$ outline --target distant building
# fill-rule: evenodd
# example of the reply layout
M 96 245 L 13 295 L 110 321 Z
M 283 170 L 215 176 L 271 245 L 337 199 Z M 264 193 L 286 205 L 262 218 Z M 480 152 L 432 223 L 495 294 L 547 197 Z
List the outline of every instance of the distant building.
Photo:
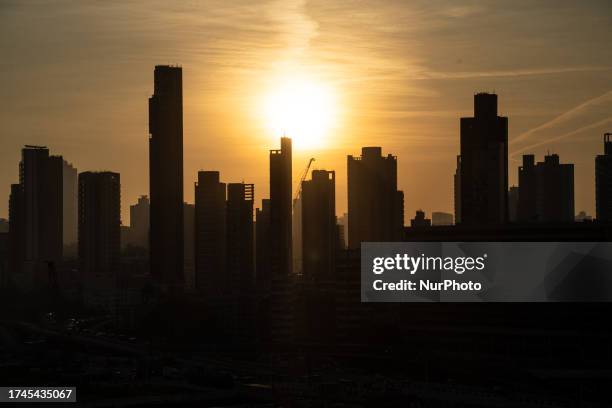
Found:
M 457 156 L 456 165 L 456 171 L 454 175 L 454 205 L 455 223 L 460 225 L 461 221 L 461 156 Z
M 421 210 L 417 210 L 416 213 L 415 217 L 412 219 L 410 224 L 412 228 L 418 228 L 431 227 L 432 223 L 431 219 L 427 219 L 425 216 L 425 212 Z
M 517 222 L 518 220 L 519 193 L 519 188 L 516 186 L 510 186 L 508 193 L 508 206 L 509 222 Z
M 545 156 L 544 162 L 535 163 L 534 155 L 523 155 L 523 164 L 519 169 L 518 220 L 522 222 L 573 222 L 575 214 L 574 205 L 574 169 L 573 164 L 560 164 L 559 156 L 555 154 Z
M 227 259 L 226 264 L 229 287 L 234 292 L 240 295 L 245 295 L 249 293 L 254 283 L 254 229 L 253 222 L 254 184 L 230 183 L 227 187 Z
M 78 214 L 77 210 L 78 204 L 78 180 L 77 169 L 71 164 L 64 160 L 63 161 L 63 244 L 65 247 L 77 245 L 78 235 Z
M 471 225 L 497 225 L 506 223 L 508 216 L 507 200 L 508 182 L 508 118 L 497 116 L 497 94 L 479 93 L 474 96 L 474 117 L 466 118 L 461 118 L 460 124 L 461 130 L 461 183 L 461 210 L 460 223 Z
M 226 184 L 220 182 L 220 176 L 218 171 L 199 171 L 198 180 L 195 186 L 195 282 L 197 290 L 209 295 L 222 295 L 227 287 L 226 260 L 226 245 L 227 241 L 226 222 Z
M 139 247 L 147 249 L 149 248 L 149 238 L 150 216 L 150 201 L 146 195 L 142 195 L 138 199 L 137 203 L 130 206 L 130 244 Z
M 195 204 L 184 203 L 184 260 L 185 282 L 185 289 L 192 291 L 195 289 Z
M 184 237 L 183 202 L 183 116 L 182 93 L 182 71 L 181 67 L 156 66 L 154 72 L 154 93 L 149 100 L 149 130 L 150 222 L 150 260 L 151 274 L 158 284 L 167 289 L 180 289 L 184 283 L 183 268 L 184 254 L 183 241 Z
M 347 156 L 348 176 L 348 248 L 360 248 L 361 242 L 372 241 L 396 241 L 400 239 L 403 227 L 403 192 L 397 190 L 397 158 L 389 154 L 383 158 L 381 147 L 363 147 L 361 157 Z
M 313 170 L 311 180 L 304 180 L 302 187 L 302 254 L 303 274 L 307 279 L 320 280 L 329 280 L 334 276 L 335 266 L 335 258 L 337 249 L 337 234 L 335 208 L 335 171 Z
M 453 225 L 453 215 L 449 213 L 441 212 L 432 212 L 431 224 L 434 226 L 444 226 Z
M 577 222 L 588 222 L 592 221 L 592 216 L 588 215 L 585 211 L 581 211 L 576 215 L 575 220 Z
M 599 222 L 612 223 L 612 139 L 611 141 L 612 133 L 606 133 L 604 136 L 604 154 L 596 156 L 596 217 Z
M 118 271 L 120 259 L 120 231 L 121 225 L 120 214 L 121 208 L 120 199 L 120 174 L 112 172 L 84 172 L 79 174 L 79 210 L 78 217 L 79 233 L 78 238 L 79 252 L 79 269 L 82 277 L 86 282 L 101 279 L 113 281 Z

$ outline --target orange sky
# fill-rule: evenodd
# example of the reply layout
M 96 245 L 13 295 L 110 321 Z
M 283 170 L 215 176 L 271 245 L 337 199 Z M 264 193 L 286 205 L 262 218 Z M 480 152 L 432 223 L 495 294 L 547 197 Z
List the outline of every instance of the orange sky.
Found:
M 294 181 L 298 178 L 309 157 L 314 156 L 316 167 L 337 171 L 337 214 L 346 210 L 346 154 L 359 154 L 361 145 L 377 145 L 398 157 L 399 187 L 405 191 L 407 221 L 417 209 L 452 212 L 452 179 L 459 140 L 459 117 L 472 115 L 472 94 L 478 91 L 496 91 L 500 98 L 500 114 L 510 117 L 510 183 L 514 184 L 521 152 L 535 153 L 540 160 L 547 151 L 558 153 L 562 162 L 576 163 L 576 209 L 594 213 L 594 156 L 602 151 L 602 133 L 612 129 L 612 6 L 610 2 L 538 1 L 497 2 L 415 1 L 261 1 L 214 0 L 198 2 L 124 1 L 108 2 L 34 2 L 4 1 L 0 6 L 0 75 L 2 158 L 0 166 L 0 217 L 6 217 L 9 185 L 17 181 L 20 149 L 23 144 L 43 144 L 73 163 L 81 171 L 106 169 L 121 172 L 123 221 L 128 224 L 129 205 L 148 190 L 147 99 L 152 92 L 153 67 L 157 64 L 182 64 L 184 83 L 185 200 L 192 202 L 196 170 L 220 170 L 224 182 L 255 182 L 257 202 L 268 194 L 268 149 L 277 148 L 279 134 L 271 134 L 260 111 L 265 95 L 280 87 L 280 78 L 310 78 L 333 89 L 337 108 L 325 140 L 315 149 L 294 151 Z

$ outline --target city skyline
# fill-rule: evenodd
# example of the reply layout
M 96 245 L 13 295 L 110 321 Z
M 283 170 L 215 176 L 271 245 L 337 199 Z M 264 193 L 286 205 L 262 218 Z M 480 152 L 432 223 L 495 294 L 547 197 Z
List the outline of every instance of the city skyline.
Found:
M 13 44 L 5 44 L 6 58 L 1 68 L 6 82 L 2 88 L 9 105 L 0 115 L 6 126 L 5 156 L 0 169 L 0 192 L 5 198 L 16 179 L 20 148 L 26 144 L 46 145 L 81 171 L 107 169 L 122 174 L 122 221 L 129 225 L 129 206 L 147 192 L 147 99 L 151 94 L 151 66 L 160 63 L 181 63 L 184 71 L 185 141 L 184 178 L 185 201 L 192 202 L 197 170 L 219 169 L 227 182 L 249 181 L 257 185 L 255 203 L 269 196 L 265 153 L 276 145 L 279 136 L 261 122 L 261 112 L 254 108 L 262 96 L 274 91 L 277 79 L 295 70 L 296 77 L 307 76 L 336 89 L 339 110 L 325 144 L 304 150 L 297 142 L 293 152 L 293 189 L 309 157 L 316 157 L 316 167 L 336 171 L 336 214 L 346 213 L 346 155 L 357 155 L 362 146 L 382 146 L 385 152 L 398 156 L 398 186 L 405 194 L 405 220 L 410 219 L 417 210 L 452 212 L 454 160 L 459 151 L 459 117 L 471 116 L 471 94 L 495 90 L 500 97 L 499 115 L 509 117 L 509 185 L 516 185 L 521 155 L 557 153 L 564 162 L 575 163 L 576 210 L 595 214 L 594 156 L 601 153 L 601 135 L 609 130 L 612 93 L 607 87 L 612 76 L 612 54 L 608 47 L 609 3 L 578 4 L 550 2 L 459 6 L 444 1 L 432 7 L 418 2 L 400 7 L 391 3 L 352 5 L 351 21 L 366 25 L 373 15 L 378 27 L 364 39 L 347 24 L 339 24 L 346 6 L 339 3 L 322 5 L 312 1 L 252 6 L 231 2 L 206 16 L 201 5 L 143 6 L 137 3 L 66 7 L 66 3 L 46 4 L 5 3 L 2 7 L 4 41 L 9 41 L 20 26 L 31 28 Z M 8 200 L 1 200 L 0 217 L 7 218 Z M 516 11 L 523 13 L 520 24 L 508 24 Z M 492 39 L 491 45 L 476 41 L 484 35 Z M 355 40 L 365 40 L 360 47 L 346 48 Z M 61 53 L 53 53 L 55 40 L 62 44 Z M 432 180 L 421 174 L 435 174 L 435 188 L 430 188 Z M 343 57 L 339 50 L 351 48 L 350 58 Z M 231 55 L 219 49 L 230 46 L 235 52 Z M 244 168 L 253 169 L 247 179 Z M 573 25 L 565 24 L 571 14 Z
M 0 165 L 0 351 L 3 357 L 0 401 L 62 401 L 91 406 L 331 406 L 354 407 L 523 406 L 608 407 L 612 328 L 606 321 L 612 309 L 612 8 L 611 0 L 406 0 L 208 0 L 186 1 L 142 0 L 0 0 L 0 79 L 2 154 Z

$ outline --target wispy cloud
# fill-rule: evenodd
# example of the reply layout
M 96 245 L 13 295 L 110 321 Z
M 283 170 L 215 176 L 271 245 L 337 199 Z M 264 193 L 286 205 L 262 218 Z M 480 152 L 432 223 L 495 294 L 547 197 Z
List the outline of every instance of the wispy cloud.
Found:
M 530 151 L 536 148 L 543 146 L 566 139 L 580 135 L 589 134 L 593 131 L 599 129 L 612 123 L 612 116 L 604 119 L 588 125 L 581 127 L 577 129 L 544 139 L 534 143 L 528 145 L 518 150 L 514 150 L 511 155 L 516 156 L 526 151 Z
M 467 79 L 490 78 L 517 77 L 545 75 L 587 72 L 612 71 L 612 66 L 600 66 L 584 67 L 578 66 L 576 67 L 542 68 L 532 69 L 522 69 L 470 72 L 453 71 L 445 72 L 424 72 L 417 75 L 413 78 L 419 80 L 444 79 Z
M 578 133 L 582 129 L 588 129 L 604 122 L 609 119 L 598 120 L 596 116 L 609 114 L 612 110 L 612 89 L 601 95 L 588 100 L 564 112 L 550 120 L 540 125 L 526 131 L 511 140 L 510 144 L 514 145 L 529 139 L 536 139 L 537 142 L 531 144 L 521 151 L 531 147 L 539 146 L 545 143 L 566 138 Z M 572 127 L 580 126 L 575 131 L 566 132 L 560 137 L 553 133 L 558 133 L 559 129 L 565 129 Z M 589 124 L 581 126 L 574 123 L 578 121 L 586 122 Z M 553 135 L 543 134 L 552 131 Z

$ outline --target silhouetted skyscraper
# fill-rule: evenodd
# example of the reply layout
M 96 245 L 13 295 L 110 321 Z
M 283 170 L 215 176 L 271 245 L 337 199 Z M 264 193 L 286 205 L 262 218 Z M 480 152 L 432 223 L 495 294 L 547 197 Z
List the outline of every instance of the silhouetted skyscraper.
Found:
M 254 238 L 253 215 L 254 185 L 242 183 L 229 183 L 227 191 L 227 270 L 230 288 L 234 292 L 245 295 L 250 291 L 254 282 Z
M 604 136 L 604 154 L 596 156 L 596 217 L 599 222 L 612 223 L 612 139 L 611 141 L 612 133 L 606 133 Z
M 183 243 L 183 125 L 182 92 L 182 71 L 181 67 L 156 66 L 154 73 L 154 94 L 149 100 L 149 131 L 151 136 L 149 141 L 150 187 L 150 256 L 151 274 L 163 287 L 180 287 L 184 284 L 183 269 L 184 252 Z
M 558 155 L 554 154 L 545 156 L 545 161 L 536 163 L 533 155 L 523 155 L 523 166 L 519 167 L 518 220 L 522 222 L 574 222 L 574 171 L 573 164 L 560 164 Z
M 383 157 L 381 147 L 362 147 L 362 157 L 354 157 L 350 155 L 347 157 L 348 175 L 348 248 L 360 248 L 361 242 L 372 241 L 396 241 L 401 239 L 403 231 L 403 192 L 397 190 L 397 157 L 390 155 Z
M 149 238 L 150 216 L 150 203 L 148 197 L 145 195 L 141 195 L 138 199 L 137 203 L 130 206 L 130 244 L 143 248 L 149 248 Z
M 461 134 L 461 212 L 460 223 L 465 224 L 479 225 L 492 224 L 503 224 L 507 222 L 508 215 L 507 202 L 508 180 L 508 118 L 497 116 L 497 94 L 479 93 L 474 96 L 474 117 L 460 119 Z
M 120 258 L 120 227 L 121 223 L 120 216 L 121 211 L 120 174 L 112 172 L 84 172 L 79 174 L 79 200 L 78 227 L 79 267 L 82 279 L 86 282 L 102 279 L 112 280 L 117 277 Z
M 65 246 L 76 245 L 78 237 L 78 217 L 77 213 L 78 201 L 78 180 L 77 169 L 65 160 L 63 162 L 63 245 Z
M 196 269 L 195 278 L 196 289 L 210 295 L 222 295 L 227 288 L 226 257 L 226 245 L 227 241 L 226 224 L 226 184 L 220 182 L 219 171 L 199 171 L 198 176 L 198 181 L 195 186 L 195 265 Z
M 24 282 L 27 286 L 32 283 L 46 283 L 50 265 L 55 264 L 62 259 L 63 241 L 63 160 L 61 156 L 49 156 L 49 151 L 46 147 L 32 146 L 26 146 L 22 151 L 22 160 L 20 164 L 20 182 L 23 191 L 24 263 L 25 270 L 29 275 Z
M 302 185 L 302 254 L 303 274 L 307 279 L 326 280 L 333 278 L 335 270 L 335 257 L 338 244 L 337 228 L 335 210 L 335 171 L 312 170 L 311 180 L 304 181 Z
M 290 138 L 281 137 L 281 150 L 270 150 L 270 241 L 271 271 L 274 276 L 288 276 L 292 271 L 292 154 L 292 142 Z

